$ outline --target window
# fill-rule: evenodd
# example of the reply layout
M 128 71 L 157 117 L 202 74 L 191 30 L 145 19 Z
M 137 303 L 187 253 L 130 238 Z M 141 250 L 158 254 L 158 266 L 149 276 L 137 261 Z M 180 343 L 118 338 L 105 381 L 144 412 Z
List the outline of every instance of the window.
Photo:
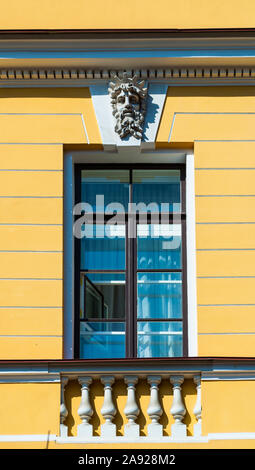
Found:
M 89 165 L 91 166 L 76 165 L 76 209 L 77 218 L 75 222 L 75 253 L 76 259 L 75 286 L 76 311 L 75 326 L 75 356 L 86 359 L 148 357 L 173 357 L 187 355 L 187 326 L 185 252 L 185 165 L 179 165 L 115 166 Z

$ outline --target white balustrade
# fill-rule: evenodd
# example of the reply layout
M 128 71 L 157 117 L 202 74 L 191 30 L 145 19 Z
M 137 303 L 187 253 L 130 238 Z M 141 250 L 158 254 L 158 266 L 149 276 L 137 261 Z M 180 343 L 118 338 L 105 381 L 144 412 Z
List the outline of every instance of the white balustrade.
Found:
M 116 425 L 112 421 L 117 411 L 114 405 L 112 398 L 112 389 L 111 385 L 115 382 L 115 376 L 102 376 L 101 381 L 104 386 L 104 401 L 103 405 L 101 409 L 101 413 L 106 421 L 105 423 L 101 425 L 101 437 L 106 438 L 111 438 L 116 437 Z
M 78 380 L 81 386 L 81 401 L 80 405 L 78 409 L 78 413 L 82 421 L 82 422 L 78 427 L 78 437 L 92 437 L 93 433 L 93 428 L 91 424 L 89 424 L 89 420 L 90 420 L 93 414 L 93 410 L 90 403 L 89 392 L 89 387 L 92 382 L 92 378 L 87 376 L 88 377 L 79 377 Z
M 159 438 L 163 436 L 163 426 L 158 422 L 163 412 L 162 408 L 159 401 L 158 392 L 158 386 L 161 381 L 161 376 L 147 376 L 147 380 L 150 385 L 150 400 L 147 412 L 152 421 L 148 426 L 148 436 L 151 438 Z
M 140 432 L 139 425 L 135 423 L 135 421 L 139 415 L 140 411 L 136 402 L 135 390 L 135 386 L 138 381 L 138 376 L 124 376 L 124 380 L 127 385 L 127 402 L 124 411 L 125 414 L 128 419 L 128 423 L 124 426 L 124 433 L 125 437 L 139 438 Z
M 193 379 L 196 385 L 197 393 L 197 398 L 195 406 L 193 411 L 195 416 L 197 420 L 197 422 L 194 426 L 194 436 L 198 437 L 201 436 L 202 432 L 201 427 L 201 416 L 202 412 L 201 397 L 201 379 L 200 375 L 196 375 Z
M 172 406 L 170 411 L 176 422 L 171 426 L 171 433 L 172 437 L 186 437 L 187 433 L 186 425 L 182 421 L 186 413 L 186 409 L 182 399 L 181 390 L 181 385 L 184 380 L 184 376 L 171 376 L 170 381 L 173 386 L 173 401 Z
M 124 381 L 127 387 L 127 398 L 124 412 L 128 421 L 124 428 L 124 437 L 116 436 L 116 425 L 113 421 L 117 411 L 113 401 L 112 390 L 112 386 L 115 380 L 114 375 L 105 375 L 101 376 L 101 381 L 104 386 L 104 401 L 101 409 L 101 413 L 105 421 L 101 426 L 101 437 L 93 436 L 93 426 L 89 423 L 93 415 L 93 409 L 90 400 L 90 388 L 93 378 L 86 375 L 81 375 L 77 378 L 81 386 L 81 399 L 78 414 L 80 416 L 82 423 L 78 425 L 78 430 L 77 437 L 82 439 L 86 442 L 95 442 L 101 439 L 111 442 L 116 439 L 120 443 L 122 438 L 129 442 L 146 441 L 147 437 L 140 436 L 140 427 L 136 422 L 140 412 L 139 406 L 136 397 L 136 384 L 138 383 L 140 375 L 124 375 Z M 160 421 L 163 411 L 159 397 L 159 388 L 162 379 L 162 375 L 147 375 L 147 381 L 150 386 L 150 401 L 147 409 L 147 413 L 151 421 L 148 425 L 148 442 L 164 442 L 168 439 L 190 439 L 187 436 L 187 428 L 183 421 L 186 413 L 186 409 L 182 396 L 181 386 L 184 381 L 184 375 L 176 375 L 170 376 L 170 381 L 173 391 L 173 399 L 170 412 L 174 419 L 174 423 L 171 427 L 171 432 L 169 437 L 163 435 L 163 426 Z M 194 426 L 194 437 L 202 439 L 201 434 L 201 377 L 199 371 L 193 378 L 197 392 L 196 402 L 193 411 L 195 417 L 197 422 Z M 65 387 L 68 382 L 68 377 L 63 376 L 61 380 L 60 428 L 60 438 L 68 438 L 68 428 L 64 423 L 68 415 L 68 411 L 65 402 Z M 144 379 L 144 374 L 140 376 Z
M 62 377 L 61 380 L 61 394 L 60 413 L 60 436 L 63 437 L 67 437 L 68 433 L 68 428 L 67 426 L 63 424 L 66 419 L 68 415 L 68 411 L 66 407 L 65 400 L 65 386 L 66 386 L 68 382 L 68 378 L 66 377 Z

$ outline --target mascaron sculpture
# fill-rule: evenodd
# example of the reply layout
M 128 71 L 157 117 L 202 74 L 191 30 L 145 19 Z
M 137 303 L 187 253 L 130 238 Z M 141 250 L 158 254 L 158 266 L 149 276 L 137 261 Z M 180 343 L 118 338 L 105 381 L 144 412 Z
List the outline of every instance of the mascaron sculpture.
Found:
M 123 73 L 123 78 L 114 77 L 115 82 L 111 82 L 108 90 L 110 94 L 112 107 L 113 107 L 113 114 L 116 119 L 115 131 L 119 134 L 121 139 L 122 139 L 130 135 L 138 139 L 142 139 L 143 128 L 146 106 L 147 88 L 144 88 L 145 81 L 138 82 L 137 76 L 128 78 L 126 73 Z

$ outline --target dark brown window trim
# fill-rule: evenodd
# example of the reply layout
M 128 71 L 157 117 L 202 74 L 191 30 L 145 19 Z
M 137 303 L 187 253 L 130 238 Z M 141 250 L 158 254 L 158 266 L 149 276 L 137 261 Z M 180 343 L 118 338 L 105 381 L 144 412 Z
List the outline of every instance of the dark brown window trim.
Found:
M 137 272 L 179 272 L 183 273 L 182 280 L 182 319 L 162 319 L 160 321 L 182 321 L 183 325 L 183 357 L 188 357 L 188 330 L 187 299 L 186 249 L 186 169 L 185 164 L 91 164 L 77 164 L 75 167 L 75 204 L 81 201 L 81 170 L 88 169 L 130 169 L 130 188 L 132 188 L 131 170 L 136 169 L 180 169 L 181 191 L 181 214 L 180 221 L 182 229 L 182 269 L 170 270 L 140 270 L 135 266 L 136 252 L 137 245 L 133 239 L 126 237 L 126 251 L 127 255 L 126 266 L 126 292 L 125 307 L 126 313 L 125 320 L 114 319 L 114 321 L 126 321 L 126 359 L 137 359 L 137 307 L 137 298 L 136 294 L 137 288 Z M 80 240 L 76 238 L 75 243 L 75 308 L 74 331 L 74 357 L 78 360 L 80 353 L 80 322 L 86 319 L 80 320 L 80 272 L 103 272 L 100 270 L 80 270 Z M 159 319 L 139 319 L 139 321 L 159 321 Z M 104 272 L 123 272 L 123 270 L 103 270 Z M 132 202 L 131 196 L 129 202 Z M 170 220 L 174 214 L 171 214 Z M 150 218 L 148 218 L 148 223 L 150 222 Z M 100 358 L 95 361 L 101 361 Z M 135 221 L 137 223 L 137 216 Z
M 255 369 L 255 356 L 248 357 L 232 356 L 225 357 L 215 356 L 196 356 L 198 357 L 144 358 L 108 359 L 93 360 L 79 359 L 34 359 L 24 360 L 18 359 L 6 360 L 0 360 L 0 367 L 3 374 L 7 371 L 9 376 L 16 375 L 18 371 L 27 373 L 35 371 L 38 377 L 38 370 L 41 374 L 59 373 L 65 375 L 74 372 L 78 374 L 82 373 L 99 375 L 110 371 L 111 373 L 116 374 L 120 373 L 121 375 L 135 371 L 144 375 L 153 373 L 160 374 L 191 374 L 210 371 L 211 373 L 215 372 L 216 378 L 220 372 L 231 372 L 238 373 L 242 372 L 253 373 Z
M 98 38 L 100 35 L 107 38 L 116 36 L 121 37 L 137 37 L 141 36 L 152 37 L 215 37 L 250 37 L 255 35 L 255 28 L 192 28 L 188 29 L 182 28 L 173 28 L 169 29 L 165 28 L 150 29 L 142 28 L 132 29 L 134 28 L 118 29 L 80 29 L 2 29 L 0 32 L 0 39 L 2 35 L 6 40 L 9 36 L 10 39 L 18 38 L 17 39 L 34 39 L 38 38 L 45 39 L 58 39 Z

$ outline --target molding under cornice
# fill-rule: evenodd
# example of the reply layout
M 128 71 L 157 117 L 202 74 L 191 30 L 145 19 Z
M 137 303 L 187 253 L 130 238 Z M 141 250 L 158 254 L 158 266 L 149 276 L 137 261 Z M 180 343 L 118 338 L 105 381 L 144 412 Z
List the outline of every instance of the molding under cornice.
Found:
M 207 67 L 203 68 L 199 67 L 195 68 L 174 67 L 165 69 L 161 68 L 155 69 L 105 70 L 80 69 L 74 68 L 48 69 L 0 69 L 0 84 L 7 82 L 13 82 L 17 85 L 22 82 L 52 82 L 61 81 L 68 82 L 72 80 L 79 81 L 107 81 L 111 79 L 116 75 L 122 77 L 124 70 L 131 78 L 134 74 L 139 78 L 151 81 L 164 81 L 186 83 L 184 84 L 193 83 L 204 81 L 206 84 L 208 81 L 219 82 L 223 81 L 227 83 L 234 81 L 251 81 L 255 80 L 255 67 Z

